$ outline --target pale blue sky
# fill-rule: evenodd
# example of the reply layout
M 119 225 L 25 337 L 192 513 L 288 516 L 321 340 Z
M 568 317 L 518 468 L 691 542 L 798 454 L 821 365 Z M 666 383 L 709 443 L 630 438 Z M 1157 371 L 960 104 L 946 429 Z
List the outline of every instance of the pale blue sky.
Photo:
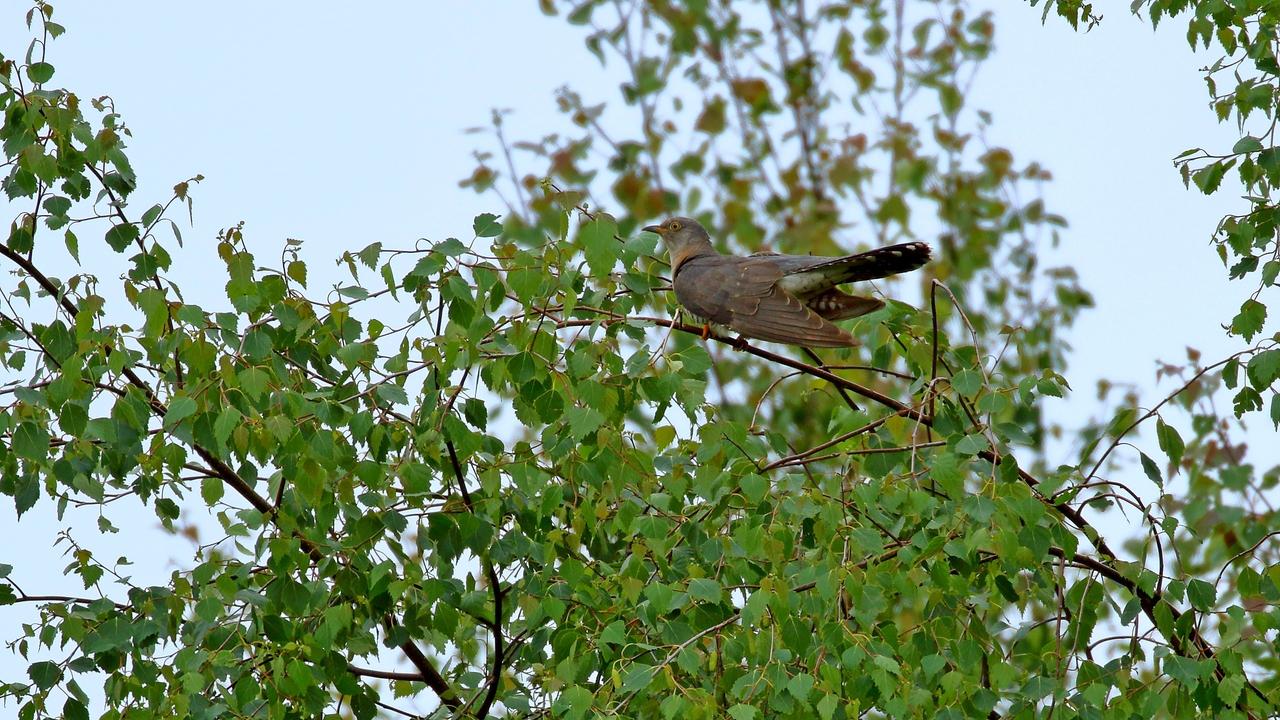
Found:
M 217 229 L 244 219 L 248 241 L 273 257 L 285 238 L 302 238 L 314 274 L 340 252 L 378 241 L 396 245 L 469 232 L 474 214 L 503 208 L 456 185 L 474 166 L 470 153 L 481 141 L 461 131 L 487 122 L 492 106 L 513 108 L 512 135 L 529 138 L 564 127 L 551 96 L 566 81 L 589 97 L 612 98 L 617 78 L 583 50 L 578 29 L 537 12 L 537 2 L 383 2 L 361 11 L 355 4 L 219 3 L 63 1 L 56 16 L 70 31 L 52 46 L 55 82 L 87 97 L 110 93 L 135 133 L 129 154 L 142 182 L 134 201 L 139 210 L 165 197 L 173 184 L 199 172 L 208 178 L 195 190 L 195 227 L 182 227 L 187 249 L 176 255 L 178 277 L 191 300 L 218 306 L 223 280 L 212 239 Z M 1091 34 L 1074 33 L 1057 20 L 1041 27 L 1039 10 L 1013 0 L 995 2 L 998 52 L 979 77 L 974 103 L 994 113 L 991 141 L 1012 148 L 1021 160 L 1039 159 L 1056 177 L 1046 190 L 1049 207 L 1071 221 L 1053 261 L 1075 265 L 1099 306 L 1082 317 L 1070 337 L 1077 350 L 1067 374 L 1078 394 L 1050 409 L 1076 423 L 1094 409 L 1093 382 L 1099 376 L 1137 383 L 1153 399 L 1155 359 L 1182 360 L 1188 343 L 1215 359 L 1239 348 L 1219 327 L 1234 314 L 1245 288 L 1229 285 L 1207 240 L 1220 215 L 1244 204 L 1226 195 L 1212 199 L 1184 189 L 1169 160 L 1191 145 L 1228 149 L 1238 138 L 1232 127 L 1214 122 L 1197 68 L 1207 60 L 1189 55 L 1180 21 L 1152 33 L 1148 25 L 1117 9 Z M 29 592 L 78 592 L 77 581 L 60 576 L 64 560 L 49 545 L 56 529 L 73 524 L 81 540 L 134 556 L 140 581 L 156 582 L 192 553 L 182 540 L 157 553 L 155 530 L 149 511 L 121 536 L 101 538 L 83 513 L 57 523 L 45 501 L 22 524 L 23 554 L 0 553 Z M 25 50 L 24 3 L 8 2 L 0 12 L 0 48 L 13 57 Z M 0 610 L 0 639 L 10 639 L 15 620 L 31 618 L 28 606 Z M 26 665 L 0 651 L 0 678 L 21 676 Z M 13 505 L 0 502 L 0 527 L 6 540 L 13 537 Z M 1270 437 L 1271 427 L 1259 422 L 1254 438 Z

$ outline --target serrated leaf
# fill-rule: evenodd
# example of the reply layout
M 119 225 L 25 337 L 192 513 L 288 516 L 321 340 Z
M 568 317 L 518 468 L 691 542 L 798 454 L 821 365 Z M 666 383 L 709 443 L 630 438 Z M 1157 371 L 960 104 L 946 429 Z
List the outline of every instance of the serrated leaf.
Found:
M 983 383 L 983 379 L 980 373 L 975 370 L 967 369 L 958 373 L 952 377 L 951 384 L 957 391 L 966 396 L 971 397 L 975 396 L 981 388 Z
M 501 234 L 502 230 L 502 226 L 499 221 L 499 216 L 491 213 L 483 213 L 474 217 L 473 224 L 473 228 L 474 232 L 477 237 L 495 237 Z
M 390 403 L 397 404 L 406 404 L 408 401 L 408 397 L 404 388 L 393 383 L 381 383 L 375 392 L 378 397 Z
M 1176 655 L 1170 655 L 1163 660 L 1163 668 L 1165 673 L 1181 683 L 1189 689 L 1194 690 L 1207 669 L 1211 670 L 1212 661 L 1199 661 Z M 1210 667 L 1204 667 L 1202 663 Z
M 18 425 L 12 436 L 12 450 L 18 457 L 42 462 L 46 457 L 49 449 L 50 435 L 44 426 L 29 422 L 25 422 Z
M 580 240 L 588 264 L 594 276 L 603 276 L 612 271 L 620 251 L 620 246 L 616 239 L 617 227 L 613 219 L 602 212 L 584 225 L 580 233 Z
M 532 300 L 542 284 L 545 274 L 542 270 L 530 267 L 512 269 L 507 276 L 507 284 L 516 295 L 522 303 L 528 303 Z
M 713 579 L 705 578 L 696 578 L 689 581 L 688 590 L 690 597 L 702 601 L 716 603 L 720 602 L 722 598 L 722 589 L 720 583 Z
M 1247 341 L 1251 341 L 1254 336 L 1261 332 L 1267 316 L 1267 309 L 1265 305 L 1253 299 L 1248 299 L 1242 304 L 1239 312 L 1232 320 L 1231 329 L 1232 333 L 1243 336 Z
M 838 705 L 838 700 L 835 695 L 829 694 L 823 697 L 815 706 L 821 720 L 831 720 Z
M 367 246 L 357 253 L 357 257 L 364 265 L 370 269 L 376 269 L 378 259 L 380 258 L 382 250 L 382 243 L 376 242 Z
M 1233 153 L 1238 154 L 1261 151 L 1265 148 L 1259 139 L 1252 136 L 1245 136 L 1236 142 L 1232 149 Z
M 162 424 L 167 429 L 171 429 L 183 420 L 192 415 L 197 410 L 197 405 L 194 399 L 185 396 L 181 396 L 172 399 L 166 412 Z
M 130 223 L 124 223 L 115 225 L 106 232 L 105 240 L 110 247 L 117 252 L 121 252 L 139 237 L 139 229 L 134 225 Z
M 43 690 L 47 690 L 53 687 L 58 682 L 62 675 L 61 671 L 57 664 L 47 661 L 42 661 L 31 664 L 28 669 L 28 674 L 39 689 Z
M 1202 612 L 1206 612 L 1212 609 L 1216 601 L 1216 590 L 1213 585 L 1205 581 L 1197 579 L 1191 579 L 1187 586 L 1187 597 L 1193 607 Z
M 34 83 L 41 84 L 49 81 L 54 76 L 54 66 L 46 62 L 36 62 L 28 66 L 27 71 L 28 78 Z
M 1273 349 L 1258 353 L 1251 358 L 1246 367 L 1246 372 L 1252 386 L 1256 389 L 1261 390 L 1267 388 L 1280 377 L 1280 349 Z
M 574 406 L 564 411 L 563 416 L 568 422 L 571 435 L 575 440 L 580 440 L 587 435 L 596 431 L 604 421 L 604 416 L 598 411 L 592 408 Z
M 79 252 L 78 238 L 72 230 L 68 229 L 64 232 L 64 243 L 69 253 L 76 262 L 80 263 Z
M 740 486 L 743 493 L 750 502 L 754 503 L 758 503 L 764 498 L 765 494 L 769 488 L 769 483 L 767 479 L 762 476 L 753 474 L 743 477 L 740 482 Z
M 1140 462 L 1145 475 L 1158 487 L 1163 489 L 1163 479 L 1159 469 L 1155 463 L 1148 455 L 1140 452 Z
M 242 416 L 239 410 L 233 406 L 227 405 L 221 412 L 214 424 L 214 430 L 215 438 L 220 446 L 225 447 L 228 440 L 232 432 L 239 426 Z
M 1230 160 L 1214 162 L 1192 173 L 1192 180 L 1204 194 L 1209 195 L 1217 191 L 1226 172 L 1235 164 L 1235 159 Z
M 305 262 L 299 260 L 295 260 L 288 263 L 286 270 L 288 277 L 305 287 L 307 283 L 307 268 Z
M 216 477 L 204 477 L 201 482 L 201 496 L 205 503 L 210 506 L 214 505 L 222 498 L 224 491 L 224 485 L 221 479 Z
M 1245 685 L 1245 679 L 1243 675 L 1237 674 L 1230 674 L 1218 682 L 1217 693 L 1218 698 L 1228 707 L 1234 706 L 1237 702 Z
M 1175 471 L 1180 464 L 1185 449 L 1185 445 L 1179 433 L 1161 419 L 1157 417 L 1157 437 L 1159 446 L 1168 456 Z

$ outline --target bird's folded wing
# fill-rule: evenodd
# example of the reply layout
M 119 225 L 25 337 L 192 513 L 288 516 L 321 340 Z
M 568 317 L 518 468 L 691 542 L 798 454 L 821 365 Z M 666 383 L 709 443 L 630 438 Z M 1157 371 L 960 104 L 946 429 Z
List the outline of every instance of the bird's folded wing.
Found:
M 736 287 L 729 295 L 732 299 L 729 307 L 731 314 L 730 327 L 745 335 L 767 341 L 802 345 L 813 347 L 848 347 L 858 344 L 848 332 L 824 319 L 793 295 L 778 287 L 777 282 L 782 273 L 776 266 L 765 262 L 755 262 L 749 258 L 740 265 L 734 281 Z

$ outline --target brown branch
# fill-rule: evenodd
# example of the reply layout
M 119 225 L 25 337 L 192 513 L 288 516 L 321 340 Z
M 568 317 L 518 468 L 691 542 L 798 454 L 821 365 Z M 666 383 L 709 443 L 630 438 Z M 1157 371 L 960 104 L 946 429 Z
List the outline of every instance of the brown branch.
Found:
M 393 671 L 387 671 L 375 669 L 359 667 L 353 664 L 348 664 L 347 668 L 348 672 L 358 676 L 392 680 L 396 680 L 416 682 L 422 682 L 424 679 L 421 674 Z
M 494 621 L 490 628 L 494 643 L 494 649 L 488 686 L 483 700 L 476 713 L 477 718 L 486 718 L 495 699 L 501 680 L 501 672 L 504 661 L 504 639 L 502 631 L 503 603 L 503 596 L 498 575 L 489 554 L 485 552 L 482 558 L 484 569 L 492 590 L 494 606 Z M 446 439 L 445 443 L 452 468 L 465 504 L 470 512 L 475 514 L 475 508 L 469 491 L 466 486 L 464 475 L 454 445 L 450 439 Z
M 1122 431 L 1116 435 L 1111 443 L 1095 463 L 1090 471 L 1085 477 L 1085 481 L 1092 479 L 1097 473 L 1107 458 L 1120 444 L 1123 438 L 1145 421 L 1158 414 L 1159 409 L 1175 398 L 1196 382 L 1208 372 L 1222 366 L 1239 357 L 1255 351 L 1251 349 L 1236 353 L 1218 362 L 1200 369 L 1185 383 L 1158 403 L 1142 416 L 1131 423 Z
M 847 432 L 802 452 L 787 456 L 765 466 L 760 470 L 765 471 L 791 464 L 799 460 L 803 460 L 823 450 L 846 441 L 856 436 L 870 432 L 876 429 L 892 418 L 901 416 L 901 412 L 895 412 L 866 424 L 854 430 Z

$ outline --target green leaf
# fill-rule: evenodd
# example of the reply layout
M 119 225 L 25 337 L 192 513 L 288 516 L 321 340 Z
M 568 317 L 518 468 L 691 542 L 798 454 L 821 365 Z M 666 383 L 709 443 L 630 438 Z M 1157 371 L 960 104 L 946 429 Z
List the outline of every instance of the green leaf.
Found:
M 1233 153 L 1238 154 L 1261 151 L 1265 148 L 1260 140 L 1252 136 L 1246 136 L 1239 139 L 1232 149 Z
M 78 237 L 68 228 L 64 233 L 64 243 L 69 253 L 78 264 L 80 260 L 79 255 Z
M 627 672 L 623 682 L 621 690 L 625 693 L 630 693 L 645 689 L 652 681 L 654 677 L 654 668 L 638 663 L 633 665 Z
M 50 435 L 44 426 L 29 422 L 19 424 L 12 438 L 12 450 L 18 457 L 36 461 L 43 461 L 46 457 L 49 449 Z
M 62 720 L 89 720 L 90 716 L 87 708 L 82 701 L 74 697 L 68 697 L 65 702 L 62 711 Z
M 1229 674 L 1218 683 L 1217 692 L 1218 698 L 1228 707 L 1235 705 L 1239 699 L 1242 691 L 1245 685 L 1245 677 L 1241 674 Z
M 1189 689 L 1194 690 L 1198 685 L 1200 678 L 1212 670 L 1213 661 L 1199 661 L 1175 655 L 1165 657 L 1163 664 L 1164 672 L 1181 683 Z
M 1205 581 L 1197 579 L 1191 579 L 1187 586 L 1187 595 L 1188 599 L 1194 608 L 1202 612 L 1206 612 L 1212 609 L 1216 601 L 1216 590 L 1213 585 Z
M 238 372 L 237 377 L 241 387 L 248 396 L 255 401 L 260 398 L 265 391 L 268 383 L 268 374 L 258 367 L 248 367 Z
M 305 262 L 299 260 L 289 261 L 286 270 L 287 276 L 304 287 L 306 287 L 307 282 L 307 268 Z
M 1241 306 L 1240 311 L 1232 320 L 1231 329 L 1232 333 L 1244 336 L 1248 342 L 1262 330 L 1267 314 L 1267 309 L 1265 305 L 1253 299 L 1248 299 Z
M 556 701 L 555 706 L 557 710 L 556 715 L 563 717 L 567 720 L 580 720 L 591 708 L 594 700 L 591 690 L 575 685 L 564 690 Z
M 804 674 L 800 674 L 792 677 L 787 684 L 787 688 L 788 692 L 800 701 L 807 701 L 810 692 L 814 684 L 814 679 L 812 675 Z
M 1272 285 L 1276 284 L 1277 277 L 1280 276 L 1280 261 L 1276 260 L 1270 260 L 1263 265 L 1262 278 L 1263 285 Z
M 72 206 L 71 200 L 65 197 L 54 195 L 47 198 L 43 201 L 43 206 L 46 211 L 53 215 L 66 215 Z
M 951 381 L 952 386 L 959 392 L 964 395 L 970 397 L 974 397 L 982 387 L 983 381 L 982 375 L 977 370 L 966 369 L 956 374 Z
M 962 437 L 955 445 L 955 452 L 960 455 L 969 456 L 975 455 L 988 447 L 987 439 L 980 434 L 973 434 Z
M 722 598 L 722 589 L 720 583 L 713 579 L 703 578 L 696 578 L 689 581 L 688 590 L 690 597 L 707 602 L 716 603 L 720 602 Z
M 1159 469 L 1155 462 L 1146 454 L 1140 452 L 1140 460 L 1142 468 L 1146 476 L 1158 487 L 1163 489 L 1163 479 Z
M 389 382 L 383 382 L 377 386 L 375 393 L 380 398 L 388 403 L 397 404 L 406 404 L 408 401 L 408 396 L 404 388 L 399 385 Z
M 830 694 L 823 697 L 815 706 L 821 720 L 830 720 L 834 716 L 834 712 L 837 707 L 839 702 L 837 696 Z
M 533 299 L 542 285 L 545 275 L 544 271 L 534 268 L 518 268 L 509 272 L 507 276 L 507 284 L 520 300 L 523 303 L 527 304 Z
M 495 237 L 501 234 L 502 230 L 502 226 L 499 221 L 499 216 L 489 213 L 483 213 L 474 217 L 473 226 L 474 233 L 478 237 Z
M 235 407 L 231 405 L 227 405 L 222 411 L 215 422 L 214 427 L 215 438 L 220 446 L 225 447 L 228 440 L 235 429 L 239 426 L 242 416 L 239 410 Z
M 166 429 L 171 429 L 183 420 L 192 415 L 197 410 L 197 405 L 194 399 L 184 396 L 180 396 L 172 399 L 167 410 L 162 423 Z
M 1218 189 L 1225 174 L 1235 163 L 1235 159 L 1215 162 L 1193 173 L 1192 180 L 1203 193 L 1207 195 L 1214 193 Z
M 728 715 L 735 720 L 754 720 L 759 714 L 758 708 L 748 705 L 739 703 L 728 708 Z
M 754 504 L 760 502 L 764 497 L 769 488 L 769 483 L 767 479 L 760 475 L 752 474 L 741 478 L 740 485 L 743 493 L 750 502 Z
M 53 687 L 60 679 L 62 675 L 61 669 L 55 663 L 47 661 L 42 661 L 31 664 L 28 669 L 28 674 L 39 689 L 43 690 L 47 690 Z
M 378 259 L 380 258 L 382 250 L 382 243 L 376 242 L 367 246 L 357 253 L 357 257 L 364 265 L 370 269 L 376 269 Z
M 942 655 L 936 654 L 932 654 L 923 658 L 921 662 L 921 667 L 927 677 L 931 677 L 939 672 L 945 666 L 947 661 Z
M 604 416 L 594 408 L 574 406 L 564 411 L 563 416 L 568 422 L 571 435 L 574 440 L 580 440 L 589 434 L 594 432 L 600 427 L 604 420 Z
M 204 477 L 201 482 L 201 494 L 202 498 L 207 505 L 211 506 L 215 504 L 222 498 L 224 491 L 224 485 L 222 479 L 215 477 Z
M 1161 418 L 1157 418 L 1157 437 L 1160 449 L 1166 453 L 1175 471 L 1180 464 L 1185 448 L 1185 444 L 1177 431 L 1166 423 Z
M 593 275 L 598 277 L 606 275 L 611 272 L 620 253 L 620 245 L 616 239 L 617 229 L 615 221 L 608 215 L 601 213 L 581 227 L 580 239 L 587 261 Z
M 1261 390 L 1270 386 L 1280 375 L 1280 349 L 1272 349 L 1254 355 L 1247 364 L 1246 371 L 1248 378 L 1255 389 Z
M 124 250 L 139 237 L 139 230 L 137 226 L 130 223 L 124 223 L 115 225 L 108 230 L 105 236 L 105 240 L 110 247 L 117 252 L 121 252 Z
M 11 249 L 18 253 L 29 253 L 33 248 L 34 239 L 31 229 L 26 223 L 16 222 L 11 226 L 11 231 L 6 243 Z
M 54 76 L 54 66 L 46 62 L 36 62 L 28 66 L 27 71 L 28 78 L 34 83 L 41 84 L 48 82 Z

